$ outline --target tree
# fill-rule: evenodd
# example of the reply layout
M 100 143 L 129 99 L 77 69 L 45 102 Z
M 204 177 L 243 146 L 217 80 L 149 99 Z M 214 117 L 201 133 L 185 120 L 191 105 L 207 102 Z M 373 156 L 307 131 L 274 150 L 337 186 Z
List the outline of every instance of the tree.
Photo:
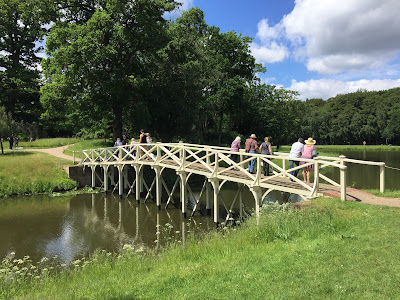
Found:
M 175 8 L 176 4 L 173 0 L 98 0 L 88 1 L 84 15 L 75 5 L 70 6 L 64 5 L 62 10 L 57 10 L 61 17 L 52 27 L 46 43 L 48 58 L 44 60 L 43 65 L 46 85 L 41 89 L 42 95 L 41 101 L 46 109 L 45 117 L 49 118 L 57 115 L 58 108 L 63 109 L 72 124 L 76 122 L 82 126 L 87 126 L 85 120 L 96 120 L 108 118 L 112 126 L 114 138 L 122 135 L 124 119 L 130 117 L 125 114 L 124 109 L 139 105 L 137 99 L 140 95 L 140 83 L 146 76 L 147 66 L 150 56 L 166 44 L 165 30 L 166 22 L 162 17 L 164 13 Z
M 0 106 L 0 141 L 2 154 L 4 154 L 3 147 L 3 141 L 7 139 L 8 138 L 13 138 L 13 135 L 16 134 L 19 129 L 18 127 L 19 127 L 17 123 L 12 119 L 12 117 L 11 113 L 7 113 L 4 107 Z
M 46 21 L 41 13 L 41 5 L 45 5 L 45 1 L 31 0 L 0 0 L 0 105 L 4 106 L 7 112 L 10 112 L 12 116 L 16 121 L 37 122 L 41 113 L 41 107 L 39 99 L 39 72 L 37 68 L 40 59 L 37 55 L 42 49 L 34 44 L 41 40 L 45 33 L 45 25 Z

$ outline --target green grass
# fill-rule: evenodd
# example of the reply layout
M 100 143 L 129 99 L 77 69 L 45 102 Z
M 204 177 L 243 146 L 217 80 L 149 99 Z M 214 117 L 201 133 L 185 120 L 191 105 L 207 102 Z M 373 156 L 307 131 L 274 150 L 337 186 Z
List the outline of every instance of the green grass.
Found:
M 68 165 L 72 163 L 43 153 L 35 152 L 7 151 L 5 155 L 0 155 L 0 196 L 6 196 L 18 194 L 27 194 L 48 192 L 68 190 L 72 189 L 76 187 L 76 182 L 69 179 L 66 173 L 62 168 L 62 165 Z
M 64 154 L 72 156 L 73 155 L 73 151 L 79 151 L 87 149 L 94 149 L 108 147 L 114 146 L 113 145 L 112 141 L 106 142 L 102 139 L 94 139 L 92 140 L 81 140 L 73 145 L 67 148 L 64 152 Z M 76 152 L 75 155 L 76 158 L 81 158 L 82 156 L 81 152 Z
M 22 140 L 19 144 L 20 147 L 27 148 L 54 148 L 63 146 L 80 142 L 82 140 L 78 138 L 50 138 L 48 139 L 38 139 L 34 141 L 30 142 L 22 142 Z
M 274 206 L 268 206 L 258 223 L 254 217 L 242 226 L 223 232 L 214 232 L 202 238 L 191 238 L 183 247 L 177 243 L 157 254 L 151 251 L 140 255 L 130 247 L 118 256 L 99 252 L 88 261 L 82 260 L 74 262 L 70 270 L 54 275 L 49 275 L 48 269 L 30 283 L 24 276 L 16 275 L 17 270 L 1 272 L 0 296 L 7 297 L 38 299 L 48 298 L 59 299 L 267 299 L 397 299 L 400 292 L 400 268 L 398 262 L 400 247 L 400 209 L 368 205 L 352 202 L 343 202 L 337 199 L 316 199 L 307 207 L 297 210 Z M 12 270 L 12 264 L 5 268 L 3 263 L 2 269 Z M 10 280 L 14 275 L 20 280 Z
M 382 193 L 378 190 L 380 189 L 366 189 L 365 191 L 375 195 L 378 196 L 383 197 L 400 198 L 400 190 L 386 190 Z

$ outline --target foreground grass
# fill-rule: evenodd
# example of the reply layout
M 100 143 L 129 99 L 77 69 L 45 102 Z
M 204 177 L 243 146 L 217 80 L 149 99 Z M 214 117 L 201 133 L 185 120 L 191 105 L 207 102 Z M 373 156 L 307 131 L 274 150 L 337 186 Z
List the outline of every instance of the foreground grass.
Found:
M 62 168 L 62 164 L 68 165 L 70 162 L 43 153 L 35 152 L 9 151 L 4 155 L 0 155 L 0 196 L 6 196 L 18 194 L 25 194 L 49 192 L 68 190 L 72 189 L 76 187 L 76 182 L 69 179 L 66 173 Z
M 379 189 L 366 189 L 365 191 L 377 196 L 383 197 L 400 198 L 400 190 L 385 190 L 382 194 Z
M 318 199 L 306 208 L 299 210 L 288 210 L 268 207 L 260 218 L 258 227 L 254 218 L 242 226 L 224 233 L 212 233 L 201 239 L 192 239 L 183 246 L 175 244 L 160 254 L 149 253 L 137 254 L 134 250 L 118 256 L 98 253 L 88 262 L 74 262 L 75 268 L 56 275 L 42 275 L 31 283 L 24 280 L 3 282 L 0 289 L 2 297 L 18 297 L 34 299 L 50 298 L 55 299 L 263 299 L 309 298 L 330 299 L 383 299 L 397 299 L 400 292 L 400 268 L 398 262 L 400 247 L 400 221 L 398 208 L 374 206 L 334 199 Z
M 71 144 L 77 143 L 81 141 L 81 139 L 77 138 L 50 138 L 48 139 L 38 139 L 34 141 L 30 142 L 21 142 L 20 141 L 19 146 L 25 148 L 52 148 L 59 147 Z

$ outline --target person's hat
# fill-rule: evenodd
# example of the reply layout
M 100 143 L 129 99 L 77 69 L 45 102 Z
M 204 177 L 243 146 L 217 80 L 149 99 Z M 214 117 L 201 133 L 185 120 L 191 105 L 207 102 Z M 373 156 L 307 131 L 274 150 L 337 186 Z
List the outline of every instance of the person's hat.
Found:
M 316 142 L 316 140 L 312 140 L 314 139 L 310 137 L 304 142 L 309 145 L 314 145 Z
M 251 134 L 250 138 L 255 138 L 253 139 L 257 138 L 255 134 Z

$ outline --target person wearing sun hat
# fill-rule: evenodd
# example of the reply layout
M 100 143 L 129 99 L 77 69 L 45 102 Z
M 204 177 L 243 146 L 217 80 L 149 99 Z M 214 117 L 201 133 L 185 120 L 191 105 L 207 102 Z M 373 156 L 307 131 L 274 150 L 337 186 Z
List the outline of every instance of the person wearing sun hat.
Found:
M 256 139 L 257 138 L 255 134 L 251 134 L 249 138 L 245 140 L 245 152 L 248 153 L 256 153 L 258 147 Z M 253 160 L 250 160 L 248 166 L 248 170 L 250 173 L 254 173 L 255 161 L 255 159 L 251 159 Z
M 304 151 L 302 154 L 301 158 L 310 159 L 314 158 L 312 156 L 312 154 L 313 150 L 317 150 L 316 149 L 314 145 L 316 144 L 316 140 L 315 140 L 311 137 L 306 140 L 305 141 Z M 308 165 L 310 166 L 303 167 L 303 174 L 304 182 L 309 184 L 310 182 L 310 178 L 311 170 L 313 169 L 313 165 Z M 301 160 L 300 165 L 303 165 L 307 163 L 308 162 L 302 161 Z

